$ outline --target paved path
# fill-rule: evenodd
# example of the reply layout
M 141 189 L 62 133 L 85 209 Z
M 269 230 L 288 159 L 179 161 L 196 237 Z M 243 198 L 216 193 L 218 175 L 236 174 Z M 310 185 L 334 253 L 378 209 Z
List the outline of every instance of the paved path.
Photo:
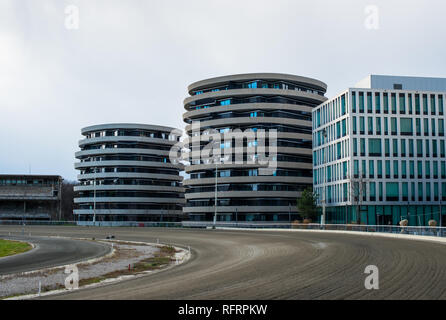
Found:
M 191 245 L 193 256 L 188 262 L 171 269 L 133 280 L 47 297 L 51 299 L 446 299 L 446 245 L 431 242 L 326 233 L 178 229 L 141 228 L 44 227 L 27 227 L 35 234 L 92 237 L 104 237 L 111 232 L 118 239 L 155 242 L 158 238 L 161 242 L 181 245 Z M 379 267 L 380 290 L 365 290 L 364 285 L 365 276 L 364 270 L 367 265 L 375 265 Z M 21 227 L 1 226 L 0 231 L 19 231 Z
M 21 254 L 0 258 L 0 275 L 3 275 L 28 271 L 39 269 L 64 265 L 102 256 L 110 252 L 110 247 L 106 245 L 94 242 L 54 238 L 27 236 L 17 236 L 13 234 L 9 237 L 9 232 L 3 232 L 0 228 L 0 238 L 25 241 L 33 243 L 36 247 L 29 251 Z

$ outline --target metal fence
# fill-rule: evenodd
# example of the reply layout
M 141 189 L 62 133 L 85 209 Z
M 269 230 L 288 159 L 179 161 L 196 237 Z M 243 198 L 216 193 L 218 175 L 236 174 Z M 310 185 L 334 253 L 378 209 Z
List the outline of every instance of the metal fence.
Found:
M 405 227 L 389 225 L 365 225 L 343 224 L 326 224 L 323 226 L 320 224 L 307 224 L 283 222 L 217 222 L 215 227 L 238 228 L 263 229 L 290 229 L 313 230 L 323 230 L 346 231 L 368 232 L 370 233 L 374 232 L 400 234 L 407 234 L 427 236 L 446 236 L 446 227 L 413 226 L 407 226 Z M 213 222 L 183 221 L 182 223 L 184 227 L 196 227 L 209 228 L 213 227 Z
M 282 222 L 216 222 L 216 228 L 223 228 L 270 229 L 290 229 L 313 230 L 329 230 L 367 232 L 370 233 L 377 232 L 382 233 L 405 234 L 428 236 L 433 236 L 446 237 L 446 227 L 412 226 L 408 226 L 404 227 L 391 225 L 366 225 L 344 224 L 326 224 L 323 226 L 320 224 L 309 224 Z M 97 221 L 94 225 L 92 221 L 54 221 L 32 220 L 0 220 L 0 225 L 33 225 L 84 226 L 117 227 L 158 227 L 181 228 L 212 228 L 214 225 L 212 221 L 193 221 L 171 222 L 159 222 L 115 221 Z
M 299 224 L 291 224 L 291 229 L 309 229 L 328 230 L 349 231 L 366 232 L 370 233 L 374 232 L 385 233 L 402 234 L 406 234 L 428 236 L 446 236 L 446 228 L 444 227 L 414 226 L 409 226 L 401 227 L 403 226 L 385 225 L 368 225 L 336 224 L 329 224 L 322 226 L 319 224 L 311 224 L 307 225 Z
M 0 225 L 56 225 L 63 226 L 88 226 L 111 227 L 178 227 L 183 227 L 182 222 L 149 222 L 127 221 L 97 221 L 94 223 L 91 221 L 64 221 L 42 220 L 0 220 Z
M 292 224 L 288 222 L 223 222 L 219 221 L 221 222 L 216 222 L 216 227 L 240 228 L 249 228 L 260 229 L 258 228 L 290 229 Z M 209 228 L 213 227 L 213 221 L 183 221 L 182 223 L 184 227 Z
M 24 219 L 26 220 L 0 220 L 0 225 L 51 225 L 59 225 L 76 226 L 78 222 L 74 221 L 65 221 L 45 220 L 28 220 Z
M 94 226 L 109 227 L 160 227 L 179 228 L 183 227 L 182 222 L 149 222 L 127 221 L 97 221 L 94 225 L 92 221 L 78 221 L 76 225 L 83 226 L 91 226 L 96 225 Z

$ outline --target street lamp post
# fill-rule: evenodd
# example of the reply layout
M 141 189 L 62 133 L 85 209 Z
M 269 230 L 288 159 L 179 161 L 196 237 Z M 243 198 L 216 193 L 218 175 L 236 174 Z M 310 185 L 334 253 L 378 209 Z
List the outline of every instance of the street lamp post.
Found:
M 322 192 L 323 194 L 322 204 L 322 208 L 321 227 L 322 229 L 325 225 L 326 211 L 326 201 L 325 197 L 326 197 L 325 193 L 326 189 L 326 181 L 324 181 L 323 188 Z M 326 143 L 327 135 L 326 129 L 322 129 L 322 134 L 324 138 L 324 143 Z M 325 165 L 327 163 L 326 158 L 327 158 L 327 154 L 328 153 L 324 152 L 324 163 Z M 324 180 L 326 175 L 324 173 Z
M 217 193 L 218 180 L 217 182 L 218 170 L 218 164 L 216 160 L 215 165 L 215 193 L 214 212 L 213 225 L 213 229 L 217 228 L 216 227 L 217 211 L 217 202 L 218 198 Z
M 439 197 L 439 231 L 438 233 L 441 237 L 442 235 L 442 228 L 441 230 L 442 224 L 442 208 L 441 197 Z
M 217 215 L 218 210 L 217 209 L 218 196 L 217 192 L 218 186 L 218 164 L 221 164 L 222 161 L 225 161 L 226 158 L 222 158 L 220 155 L 217 162 L 217 157 L 214 157 L 215 165 L 215 195 L 214 212 L 213 225 L 213 229 L 217 228 L 216 227 Z
M 321 226 L 322 228 L 325 224 L 326 210 L 325 190 L 326 192 L 325 186 L 324 184 L 323 191 L 322 208 L 323 210 L 321 220 Z
M 378 221 L 378 229 L 377 227 L 379 233 L 380 227 L 379 227 L 381 224 L 381 219 L 380 218 L 381 214 L 379 213 L 377 213 Z
M 94 199 L 93 214 L 94 212 L 93 219 L 93 224 L 95 227 L 96 223 L 96 167 L 94 167 Z
M 438 178 L 439 178 L 438 183 L 438 187 L 439 203 L 439 218 L 440 234 L 441 236 L 442 218 L 442 195 L 443 197 L 442 189 L 443 191 L 441 180 L 441 175 L 439 175 Z M 441 191 L 440 193 L 440 189 L 441 187 Z
M 238 226 L 238 209 L 237 207 L 235 212 L 236 218 L 236 226 Z
M 62 183 L 63 179 L 61 178 L 59 179 L 58 180 L 58 188 L 59 204 L 59 221 L 63 220 L 62 219 Z
M 407 206 L 407 213 L 408 227 L 410 224 L 410 201 L 408 201 Z

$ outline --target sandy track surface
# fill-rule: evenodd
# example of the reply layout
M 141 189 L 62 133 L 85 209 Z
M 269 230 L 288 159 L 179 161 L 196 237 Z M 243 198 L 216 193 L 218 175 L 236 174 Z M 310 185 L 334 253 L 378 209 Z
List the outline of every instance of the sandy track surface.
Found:
M 188 262 L 171 269 L 137 279 L 48 297 L 50 299 L 446 299 L 446 248 L 444 244 L 420 241 L 328 233 L 213 230 L 145 228 L 104 228 L 35 226 L 26 228 L 34 234 L 100 238 L 112 233 L 120 240 L 159 242 L 182 246 L 191 246 L 192 256 Z M 366 290 L 364 286 L 366 265 L 375 265 L 379 268 L 380 290 Z M 19 232 L 22 227 L 0 226 L 0 232 Z

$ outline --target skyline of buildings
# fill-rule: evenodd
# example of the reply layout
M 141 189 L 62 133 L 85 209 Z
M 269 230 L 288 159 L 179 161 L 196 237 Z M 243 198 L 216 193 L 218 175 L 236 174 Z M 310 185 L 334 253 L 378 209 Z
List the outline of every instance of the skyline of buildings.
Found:
M 191 220 L 208 221 L 213 219 L 217 200 L 218 221 L 290 221 L 301 218 L 297 211 L 296 200 L 307 186 L 312 186 L 318 197 L 318 205 L 326 207 L 326 223 L 396 224 L 403 219 L 408 219 L 411 225 L 426 225 L 430 219 L 443 220 L 438 212 L 446 213 L 440 201 L 446 200 L 446 151 L 444 135 L 446 78 L 369 75 L 354 86 L 329 99 L 324 96 L 328 86 L 319 80 L 287 74 L 262 73 L 223 76 L 198 81 L 188 86 L 189 97 L 184 100 L 185 146 L 202 154 L 208 142 L 237 130 L 254 133 L 253 141 L 243 134 L 243 152 L 232 151 L 239 146 L 232 141 L 218 141 L 221 162 L 216 165 L 213 159 L 190 158 L 189 165 L 170 164 L 169 149 L 181 140 L 182 130 L 154 125 L 134 124 L 106 124 L 89 126 L 81 130 L 86 139 L 80 140 L 75 167 L 79 171 L 75 214 L 86 220 L 118 221 L 131 220 L 157 220 L 174 221 L 186 216 Z M 276 152 L 271 158 L 277 166 L 268 174 L 260 174 L 261 165 L 254 163 L 259 155 L 248 154 L 247 149 L 258 150 L 262 145 L 268 157 L 269 147 Z M 263 130 L 277 130 L 273 149 L 267 136 L 263 141 L 254 135 Z M 164 173 L 172 169 L 176 180 L 165 181 Z M 240 152 L 243 165 L 234 161 Z M 180 172 L 187 175 L 183 186 Z M 200 128 L 194 132 L 194 126 L 197 122 Z

